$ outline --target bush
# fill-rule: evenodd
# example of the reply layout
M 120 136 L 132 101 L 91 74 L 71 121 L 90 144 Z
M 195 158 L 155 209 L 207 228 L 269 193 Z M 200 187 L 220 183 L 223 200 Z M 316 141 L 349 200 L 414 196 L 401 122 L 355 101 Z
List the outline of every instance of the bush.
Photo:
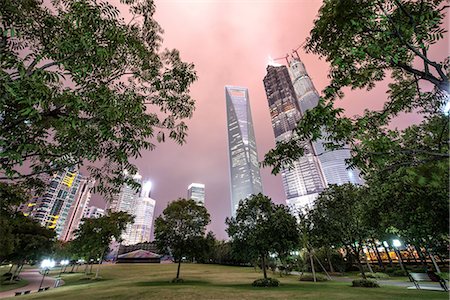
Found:
M 407 274 L 402 270 L 396 270 L 392 272 L 391 275 L 394 276 L 407 276 Z
M 277 287 L 279 286 L 279 282 L 277 279 L 273 278 L 266 278 L 268 279 L 263 278 L 262 279 L 258 279 L 253 282 L 252 285 L 252 286 L 257 287 Z
M 308 281 L 312 282 L 314 281 L 314 277 L 313 274 L 309 273 L 308 273 L 301 275 L 299 279 L 301 281 Z M 316 281 L 319 282 L 327 281 L 328 279 L 328 278 L 320 274 L 316 274 Z
M 369 278 L 380 279 L 384 279 L 389 278 L 389 275 L 384 273 L 378 272 L 373 273 L 367 272 L 369 273 L 365 273 L 366 277 Z M 361 277 L 361 274 L 360 275 Z
M 379 287 L 378 283 L 376 281 L 365 279 L 357 279 L 352 281 L 352 287 L 361 287 L 374 288 Z
M 171 283 L 182 283 L 185 281 L 183 279 L 179 278 L 173 278 L 171 281 Z

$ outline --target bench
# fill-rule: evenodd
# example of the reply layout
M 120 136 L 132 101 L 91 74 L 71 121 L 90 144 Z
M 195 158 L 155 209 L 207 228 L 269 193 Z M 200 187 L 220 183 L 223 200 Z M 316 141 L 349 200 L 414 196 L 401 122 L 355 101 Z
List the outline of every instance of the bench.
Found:
M 39 288 L 38 292 L 40 292 L 48 290 L 50 287 L 41 287 L 43 288 Z
M 439 282 L 444 291 L 448 292 L 448 289 L 445 280 L 443 279 L 437 274 L 433 272 L 430 272 L 426 273 L 410 273 L 408 274 L 410 281 L 414 283 L 415 287 L 420 290 L 420 286 L 419 283 L 420 281 L 427 282 Z
M 15 296 L 25 295 L 26 294 L 30 294 L 31 291 L 29 290 L 25 291 L 21 291 L 15 292 Z

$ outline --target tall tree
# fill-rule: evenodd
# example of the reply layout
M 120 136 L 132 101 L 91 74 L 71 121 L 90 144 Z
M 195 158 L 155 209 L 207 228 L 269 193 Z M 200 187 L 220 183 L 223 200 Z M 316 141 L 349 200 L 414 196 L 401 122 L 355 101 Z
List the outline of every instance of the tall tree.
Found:
M 71 248 L 77 251 L 79 256 L 84 258 L 88 262 L 98 260 L 98 266 L 95 277 L 97 278 L 99 273 L 99 266 L 102 262 L 108 248 L 113 239 L 120 242 L 122 239 L 122 234 L 126 228 L 127 225 L 133 222 L 134 217 L 127 213 L 123 212 L 112 212 L 107 215 L 97 218 L 88 218 L 82 219 L 82 223 L 79 228 L 75 231 L 75 238 L 71 243 Z
M 155 221 L 155 240 L 160 250 L 173 256 L 178 265 L 175 281 L 179 281 L 180 270 L 182 258 L 186 256 L 194 257 L 202 252 L 202 248 L 198 245 L 203 242 L 205 235 L 206 227 L 210 222 L 210 216 L 205 207 L 199 205 L 192 199 L 187 200 L 181 198 L 168 204 L 161 215 Z
M 316 236 L 325 236 L 327 243 L 346 248 L 346 250 L 354 256 L 363 277 L 365 278 L 365 273 L 361 261 L 364 240 L 367 238 L 368 230 L 362 217 L 363 215 L 361 201 L 363 189 L 351 184 L 345 184 L 340 186 L 332 185 L 320 194 L 313 209 L 309 210 L 308 215 L 309 223 L 312 227 L 311 231 L 311 235 Z
M 190 85 L 197 78 L 192 65 L 181 61 L 178 50 L 161 50 L 162 30 L 153 18 L 155 7 L 153 0 L 133 0 L 121 1 L 121 11 L 128 9 L 129 14 L 122 16 L 120 10 L 106 1 L 84 0 L 54 0 L 50 1 L 28 0 L 5 0 L 0 3 L 0 27 L 2 31 L 0 38 L 0 113 L 0 180 L 16 182 L 37 178 L 43 173 L 49 174 L 73 165 L 87 165 L 93 177 L 97 179 L 97 191 L 109 194 L 117 192 L 124 182 L 136 186 L 135 182 L 123 175 L 123 169 L 135 174 L 136 168 L 129 160 L 139 157 L 143 149 L 151 150 L 156 146 L 150 139 L 156 136 L 158 141 L 164 141 L 166 135 L 181 144 L 185 141 L 187 127 L 183 120 L 191 117 L 194 109 L 194 102 L 188 94 Z M 17 168 L 25 164 L 28 168 Z
M 408 156 L 408 160 L 403 162 L 411 164 L 423 163 L 429 160 L 448 160 L 449 154 L 443 147 L 437 147 L 447 140 L 445 135 L 431 149 L 423 147 L 419 142 L 412 147 L 387 147 L 391 140 L 395 142 L 400 133 L 395 130 L 386 135 L 385 127 L 389 125 L 391 120 L 403 112 L 417 111 L 424 114 L 425 123 L 434 122 L 449 99 L 449 57 L 436 58 L 430 55 L 430 49 L 443 39 L 446 30 L 443 24 L 448 6 L 444 0 L 356 0 L 344 0 L 340 1 L 326 0 L 320 10 L 306 45 L 306 50 L 326 59 L 331 68 L 329 74 L 331 82 L 324 90 L 324 96 L 317 107 L 307 112 L 299 123 L 291 140 L 280 143 L 266 155 L 264 164 L 273 166 L 273 172 L 278 173 L 282 167 L 303 155 L 302 141 L 311 139 L 316 140 L 327 131 L 327 149 L 341 148 L 350 146 L 353 151 L 352 163 L 365 172 L 367 159 L 376 161 L 381 155 L 388 156 L 401 153 Z M 335 105 L 335 100 L 344 96 L 342 89 L 348 87 L 353 89 L 364 88 L 369 90 L 389 75 L 391 78 L 385 104 L 381 111 L 366 110 L 362 116 L 352 118 L 344 116 L 345 111 Z M 442 131 L 449 125 L 448 118 L 443 118 L 439 125 Z M 373 144 L 373 140 L 385 142 Z
M 233 246 L 248 251 L 253 257 L 257 257 L 261 260 L 264 278 L 267 279 L 266 264 L 269 253 L 275 253 L 282 257 L 284 257 L 298 246 L 299 235 L 295 218 L 284 205 L 275 205 L 269 197 L 260 193 L 257 195 L 253 195 L 246 199 L 240 202 L 235 217 L 225 219 L 228 227 L 226 230 L 231 239 Z

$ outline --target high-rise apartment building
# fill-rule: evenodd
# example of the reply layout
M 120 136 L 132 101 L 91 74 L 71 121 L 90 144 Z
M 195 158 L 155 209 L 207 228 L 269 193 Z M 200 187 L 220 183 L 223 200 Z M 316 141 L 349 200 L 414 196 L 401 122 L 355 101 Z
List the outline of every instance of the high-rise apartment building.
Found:
M 83 177 L 80 181 L 80 183 L 77 195 L 69 211 L 68 217 L 66 221 L 66 225 L 62 234 L 61 239 L 65 241 L 73 240 L 74 236 L 74 231 L 78 229 L 85 210 L 91 198 L 91 191 L 95 184 L 95 180 Z
M 71 209 L 77 205 L 83 206 L 85 201 L 89 200 L 88 189 L 89 181 L 80 174 L 77 169 L 73 167 L 57 173 L 52 176 L 48 176 L 45 180 L 48 185 L 45 192 L 42 196 L 33 197 L 27 204 L 22 205 L 20 209 L 26 216 L 30 216 L 37 221 L 43 226 L 55 230 L 58 239 L 65 239 L 65 234 L 77 216 L 77 209 Z
M 358 170 L 347 168 L 346 159 L 350 159 L 350 151 L 346 149 L 338 150 L 326 150 L 324 147 L 325 139 L 320 139 L 313 143 L 314 151 L 320 161 L 323 173 L 326 180 L 327 184 L 338 184 L 338 185 L 346 183 L 360 184 L 362 183 L 359 172 Z M 320 96 L 315 88 L 311 79 L 308 74 L 304 65 L 297 53 L 289 58 L 289 69 L 293 85 L 302 115 L 308 110 L 314 108 L 318 104 Z M 323 136 L 327 136 L 327 132 L 322 132 Z
M 205 200 L 205 185 L 200 183 L 193 183 L 188 186 L 188 190 L 187 197 L 189 199 L 193 199 L 198 204 L 204 206 Z
M 262 183 L 259 168 L 257 150 L 250 106 L 248 89 L 244 87 L 230 86 L 225 86 L 225 90 L 227 113 L 228 141 L 229 151 L 231 199 L 231 213 L 234 217 L 240 200 L 246 199 L 248 196 L 262 192 Z
M 301 119 L 302 115 L 294 88 L 292 84 L 291 78 L 287 67 L 279 64 L 272 64 L 267 67 L 267 73 L 263 81 L 268 101 L 274 134 L 276 142 L 280 142 L 289 140 L 293 134 L 292 130 L 296 127 L 297 122 Z M 294 162 L 290 168 L 286 167 L 281 170 L 281 175 L 286 197 L 286 201 L 288 205 L 297 209 L 311 204 L 317 198 L 319 193 L 324 189 L 326 185 L 319 161 L 310 142 L 306 142 L 304 146 L 305 150 L 304 156 Z

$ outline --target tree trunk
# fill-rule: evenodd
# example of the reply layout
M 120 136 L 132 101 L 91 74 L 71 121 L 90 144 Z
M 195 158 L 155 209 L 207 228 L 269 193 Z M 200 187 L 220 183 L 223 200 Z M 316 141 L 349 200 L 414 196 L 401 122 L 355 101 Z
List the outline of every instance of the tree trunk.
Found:
M 267 279 L 266 264 L 265 258 L 265 254 L 262 254 L 261 259 L 262 257 L 262 266 L 264 278 Z
M 383 246 L 385 250 L 386 254 L 388 258 L 390 267 L 394 267 L 393 266 L 392 258 L 390 256 L 388 247 L 385 246 L 383 242 Z
M 100 260 L 98 264 L 96 272 L 95 279 L 99 278 L 98 277 L 99 272 L 100 264 L 102 264 L 104 255 L 105 253 L 105 251 L 103 251 L 101 255 Z
M 436 262 L 434 255 L 427 249 L 426 250 L 429 256 L 430 257 L 433 264 L 435 268 L 437 273 L 441 273 L 441 271 L 437 263 Z
M 87 277 L 88 274 L 88 269 L 89 265 L 90 264 L 86 263 L 84 272 Z
M 178 262 L 177 273 L 176 277 L 178 280 L 180 272 L 181 260 L 183 258 L 180 257 Z
M 73 273 L 75 268 L 76 264 L 74 264 L 73 263 L 72 268 L 70 272 L 71 273 Z
M 419 246 L 414 245 L 415 248 L 418 256 L 420 260 L 423 267 L 426 268 L 427 266 L 425 259 L 423 258 L 423 254 Z
M 331 249 L 327 249 L 327 256 L 329 267 L 331 273 L 334 273 L 335 271 L 332 264 L 330 251 L 329 250 Z
M 362 276 L 364 278 L 362 279 L 367 279 L 366 275 L 365 274 L 363 266 L 360 260 L 360 254 L 358 249 L 351 247 L 353 254 L 356 260 Z
M 92 262 L 90 266 L 90 269 L 89 274 L 92 274 L 92 270 L 94 262 Z
M 18 268 L 19 268 L 19 264 L 18 263 L 14 272 L 11 272 L 11 276 L 9 282 L 12 283 L 14 279 L 14 277 L 16 273 Z
M 332 280 L 329 274 L 324 267 L 318 258 L 313 253 L 313 255 L 322 269 L 325 273 L 328 279 L 331 280 Z
M 376 254 L 377 259 L 378 263 L 379 266 L 385 270 L 385 267 L 381 258 L 381 256 L 378 250 L 378 248 L 374 240 L 372 239 L 371 245 L 372 243 L 372 248 L 373 248 Z
M 11 264 L 11 266 L 8 272 L 8 273 L 12 273 L 12 270 L 14 266 L 14 264 Z
M 311 251 L 308 251 L 310 259 L 311 267 L 311 268 L 313 275 L 314 282 L 317 282 L 316 277 L 314 265 L 312 253 Z

